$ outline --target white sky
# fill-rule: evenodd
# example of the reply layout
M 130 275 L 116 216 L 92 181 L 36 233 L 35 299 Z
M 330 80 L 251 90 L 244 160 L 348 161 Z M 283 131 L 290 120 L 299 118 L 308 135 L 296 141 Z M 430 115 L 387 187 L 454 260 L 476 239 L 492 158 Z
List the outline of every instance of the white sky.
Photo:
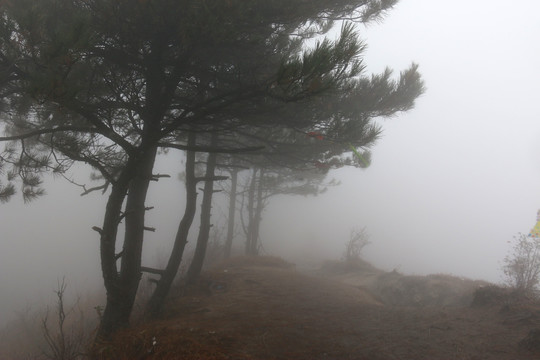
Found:
M 333 174 L 343 184 L 316 198 L 289 197 L 273 201 L 263 219 L 262 236 L 266 252 L 292 258 L 340 258 L 351 228 L 366 226 L 374 243 L 366 248 L 367 259 L 388 270 L 395 268 L 407 273 L 449 273 L 494 281 L 500 281 L 500 266 L 509 246 L 507 242 L 518 232 L 526 233 L 533 227 L 540 204 L 540 82 L 540 2 L 532 0 L 500 1 L 477 0 L 467 1 L 402 0 L 383 22 L 360 30 L 368 45 L 366 63 L 370 72 L 381 72 L 387 65 L 398 72 L 414 61 L 418 63 L 428 89 L 412 111 L 383 122 L 384 136 L 373 150 L 373 165 L 367 170 L 343 169 Z M 98 253 L 98 239 L 90 227 L 101 223 L 105 199 L 96 194 L 80 199 L 78 189 L 58 179 L 48 190 L 48 196 L 25 206 L 18 198 L 0 207 L 0 325 L 9 312 L 42 298 L 50 299 L 57 278 L 66 275 L 77 292 L 101 284 Z M 159 205 L 162 211 L 150 216 L 149 225 L 159 228 L 146 242 L 147 262 L 159 262 L 163 256 L 154 246 L 167 246 L 176 227 L 183 201 L 180 187 L 168 162 L 160 162 L 159 172 L 170 172 L 174 179 L 162 182 L 167 191 L 152 189 L 150 205 Z

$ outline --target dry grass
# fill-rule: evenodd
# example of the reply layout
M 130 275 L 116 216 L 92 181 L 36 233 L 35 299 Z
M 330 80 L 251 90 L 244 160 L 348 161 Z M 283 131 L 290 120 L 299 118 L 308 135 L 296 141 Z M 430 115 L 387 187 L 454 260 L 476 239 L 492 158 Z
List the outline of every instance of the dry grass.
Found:
M 217 264 L 214 268 L 217 269 L 237 268 L 260 267 L 287 268 L 294 268 L 295 265 L 286 261 L 281 258 L 272 256 L 240 256 L 236 257 L 233 257 L 222 262 Z
M 342 261 L 327 261 L 322 265 L 321 272 L 323 274 L 330 275 L 334 275 L 356 273 L 378 273 L 376 274 L 384 273 L 379 269 L 378 269 L 368 262 L 361 259 L 354 259 L 356 260 Z
M 490 285 L 487 282 L 467 279 L 446 274 L 437 274 L 425 276 L 418 276 L 404 275 L 396 271 L 384 272 L 365 261 L 360 260 L 355 262 L 342 262 L 332 261 L 324 264 L 319 274 L 332 279 L 366 289 L 384 304 L 392 306 L 413 306 L 417 307 L 434 306 L 466 306 L 471 303 L 475 290 L 480 287 Z
M 299 273 L 289 263 L 277 258 L 262 258 L 242 257 L 232 259 L 205 273 L 197 284 L 176 292 L 169 301 L 161 319 L 139 324 L 117 334 L 111 342 L 98 344 L 95 348 L 95 358 L 102 360 L 182 359 L 235 360 L 327 360 L 331 359 L 380 360 L 410 359 L 421 360 L 478 360 L 539 359 L 540 355 L 536 342 L 540 327 L 540 306 L 535 303 L 490 301 L 487 306 L 440 306 L 436 300 L 425 306 L 409 301 L 416 293 L 426 297 L 434 291 L 440 297 L 473 287 L 473 282 L 447 275 L 409 277 L 396 273 L 384 273 L 365 264 L 345 265 L 351 272 L 336 271 L 341 265 L 334 265 L 326 278 Z M 381 288 L 393 289 L 394 293 L 409 299 L 406 305 L 385 305 L 365 287 L 356 283 L 375 285 L 377 279 L 381 280 Z M 343 284 L 343 278 L 351 282 Z
M 540 307 L 513 307 L 502 312 L 500 307 L 392 306 L 384 306 L 365 289 L 331 280 L 299 273 L 282 261 L 272 258 L 236 258 L 206 273 L 198 284 L 187 289 L 182 296 L 172 298 L 162 319 L 139 326 L 121 333 L 110 343 L 101 345 L 100 359 L 248 359 L 252 360 L 289 359 L 305 360 L 352 359 L 386 360 L 395 359 L 461 359 L 526 360 L 540 358 L 538 353 L 518 344 L 540 325 Z M 436 275 L 424 278 L 391 274 L 387 276 L 400 285 L 423 283 L 428 289 L 435 284 L 456 284 L 464 280 L 446 275 Z
M 47 317 L 47 325 L 51 336 L 56 340 L 58 335 L 58 322 L 55 304 L 50 304 L 49 308 L 35 309 L 28 309 L 18 313 L 18 317 L 6 325 L 0 332 L 0 360 L 25 360 L 29 359 L 36 360 L 49 359 L 45 355 L 50 349 L 44 337 L 43 321 Z M 99 296 L 88 296 L 66 304 L 66 316 L 64 325 L 65 339 L 69 344 L 78 346 L 82 349 L 87 348 L 94 336 L 98 323 L 98 317 L 95 307 L 103 303 L 103 297 Z
M 442 274 L 423 276 L 407 276 L 394 272 L 381 275 L 369 288 L 372 293 L 385 304 L 395 306 L 414 306 L 418 307 L 433 306 L 465 306 L 470 305 L 475 291 L 478 287 L 488 285 L 488 283 L 483 281 L 476 281 Z

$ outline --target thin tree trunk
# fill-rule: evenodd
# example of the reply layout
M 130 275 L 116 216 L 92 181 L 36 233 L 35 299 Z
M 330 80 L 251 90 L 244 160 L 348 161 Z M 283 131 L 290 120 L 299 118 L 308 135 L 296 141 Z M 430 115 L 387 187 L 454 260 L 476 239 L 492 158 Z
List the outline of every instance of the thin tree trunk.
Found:
M 231 172 L 231 189 L 229 199 L 228 225 L 227 237 L 225 242 L 224 255 L 225 259 L 229 258 L 231 254 L 232 243 L 234 234 L 235 217 L 236 209 L 236 199 L 238 172 L 240 170 L 234 169 Z
M 250 254 L 255 255 L 259 255 L 259 237 L 260 225 L 262 218 L 262 213 L 264 206 L 263 201 L 263 189 L 264 185 L 263 181 L 264 177 L 264 170 L 261 168 L 259 172 L 259 179 L 257 183 L 257 194 L 256 205 L 253 218 L 253 222 L 251 238 L 251 249 Z
M 166 298 L 179 269 L 187 242 L 189 231 L 193 221 L 196 212 L 197 194 L 196 187 L 197 181 L 195 177 L 195 151 L 186 151 L 186 176 L 185 180 L 186 192 L 186 200 L 185 211 L 177 231 L 173 248 L 166 267 L 157 283 L 156 287 L 147 305 L 146 311 L 147 315 L 154 317 L 160 313 Z M 188 138 L 188 147 L 194 147 L 196 143 L 196 133 L 189 133 Z
M 254 222 L 254 210 L 255 194 L 257 175 L 257 170 L 258 169 L 254 168 L 251 176 L 251 180 L 249 189 L 248 194 L 248 203 L 247 207 L 248 213 L 248 222 L 246 238 L 246 247 L 245 249 L 246 255 L 254 255 L 252 252 L 253 247 L 252 245 L 254 228 L 253 230 Z
M 210 222 L 211 218 L 211 204 L 213 193 L 214 173 L 216 165 L 216 159 L 217 155 L 214 153 L 209 153 L 207 163 L 205 178 L 205 182 L 201 207 L 201 213 L 200 228 L 195 251 L 194 256 L 186 275 L 186 279 L 187 283 L 192 283 L 197 280 L 201 272 L 204 261 L 211 226 Z M 212 135 L 211 145 L 215 147 L 217 140 L 217 136 L 214 132 Z

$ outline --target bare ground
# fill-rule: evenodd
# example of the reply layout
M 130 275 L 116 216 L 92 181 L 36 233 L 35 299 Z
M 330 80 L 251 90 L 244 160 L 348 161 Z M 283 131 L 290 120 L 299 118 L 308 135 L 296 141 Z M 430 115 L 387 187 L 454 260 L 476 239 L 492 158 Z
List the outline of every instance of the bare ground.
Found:
M 98 353 L 102 359 L 323 359 L 358 359 L 375 360 L 406 359 L 417 360 L 484 359 L 517 360 L 540 359 L 540 352 L 524 345 L 522 341 L 533 329 L 540 329 L 540 308 L 529 304 L 499 303 L 483 306 L 439 306 L 415 304 L 408 306 L 384 305 L 374 288 L 373 276 L 385 275 L 371 271 L 357 271 L 356 281 L 351 280 L 355 276 L 347 274 L 347 283 L 338 280 L 344 276 L 326 272 L 326 277 L 302 274 L 279 259 L 265 258 L 257 260 L 242 257 L 206 273 L 197 286 L 186 289 L 172 297 L 161 320 L 141 324 L 119 334 L 114 342 L 100 345 Z M 354 285 L 355 281 L 366 286 Z M 404 295 L 398 291 L 396 296 Z

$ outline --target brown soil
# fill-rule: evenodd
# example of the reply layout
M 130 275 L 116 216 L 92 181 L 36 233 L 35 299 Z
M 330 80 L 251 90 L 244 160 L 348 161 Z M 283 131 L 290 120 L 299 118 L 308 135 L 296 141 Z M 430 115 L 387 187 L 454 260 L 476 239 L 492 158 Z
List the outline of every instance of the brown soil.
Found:
M 540 329 L 540 308 L 522 304 L 492 304 L 488 306 L 392 306 L 383 304 L 366 289 L 329 278 L 300 273 L 282 261 L 275 259 L 254 260 L 243 258 L 228 263 L 206 273 L 197 286 L 184 290 L 184 294 L 172 296 L 162 320 L 142 324 L 119 334 L 113 343 L 101 345 L 100 352 L 103 359 L 352 359 L 380 360 L 401 359 L 421 360 L 478 359 L 540 359 L 540 352 L 530 344 L 535 329 Z M 361 279 L 362 271 L 356 275 Z

